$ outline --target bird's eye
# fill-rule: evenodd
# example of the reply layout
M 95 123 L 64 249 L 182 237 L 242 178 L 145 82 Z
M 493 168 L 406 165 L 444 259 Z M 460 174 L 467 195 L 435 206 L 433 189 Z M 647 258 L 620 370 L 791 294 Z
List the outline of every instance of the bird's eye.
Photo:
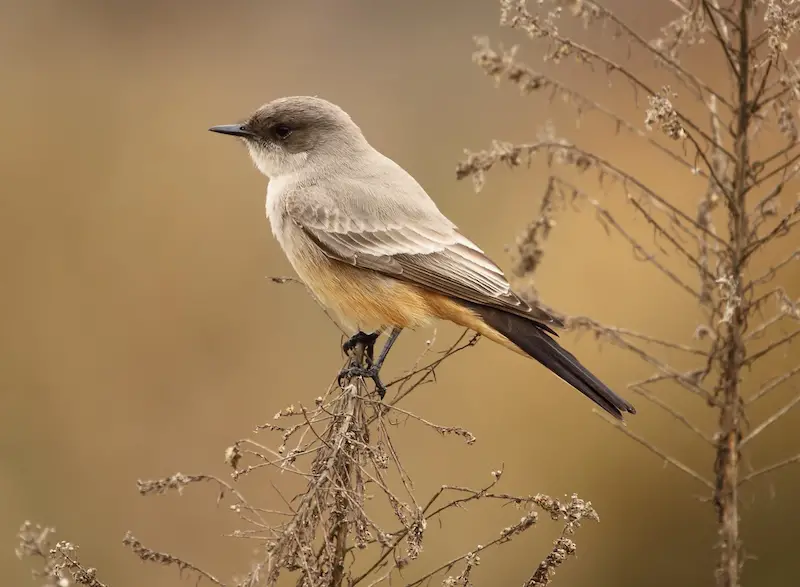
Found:
M 278 124 L 273 129 L 275 134 L 279 139 L 284 140 L 292 133 L 292 129 L 288 126 L 284 124 Z

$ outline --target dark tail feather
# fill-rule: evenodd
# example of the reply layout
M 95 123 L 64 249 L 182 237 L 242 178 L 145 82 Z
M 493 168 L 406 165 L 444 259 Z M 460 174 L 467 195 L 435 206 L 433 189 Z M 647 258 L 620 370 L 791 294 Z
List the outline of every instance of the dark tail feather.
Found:
M 612 391 L 578 361 L 576 357 L 559 345 L 545 330 L 553 332 L 544 324 L 494 308 L 463 302 L 468 307 L 478 314 L 487 324 L 510 340 L 527 354 L 542 364 L 616 418 L 622 419 L 622 412 L 636 413 L 635 408 Z

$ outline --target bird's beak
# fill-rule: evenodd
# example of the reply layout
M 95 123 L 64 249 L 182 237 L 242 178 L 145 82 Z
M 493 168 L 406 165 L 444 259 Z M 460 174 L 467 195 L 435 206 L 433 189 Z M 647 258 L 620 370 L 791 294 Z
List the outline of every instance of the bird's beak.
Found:
M 218 133 L 247 138 L 254 136 L 254 133 L 249 130 L 244 126 L 240 124 L 234 124 L 230 125 L 225 125 L 213 126 L 207 130 Z

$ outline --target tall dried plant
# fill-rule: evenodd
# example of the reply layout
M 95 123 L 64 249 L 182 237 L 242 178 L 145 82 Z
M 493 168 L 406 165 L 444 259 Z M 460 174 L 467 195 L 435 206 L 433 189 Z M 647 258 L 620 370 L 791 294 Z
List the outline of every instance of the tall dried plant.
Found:
M 500 162 L 514 168 L 544 156 L 550 169 L 539 215 L 516 241 L 514 274 L 519 288 L 536 298 L 533 276 L 542 259 L 545 242 L 555 226 L 554 215 L 565 202 L 587 201 L 605 227 L 628 242 L 640 259 L 658 269 L 672 285 L 692 299 L 704 316 L 687 343 L 665 340 L 623 328 L 607 326 L 586 318 L 566 316 L 568 327 L 587 330 L 633 353 L 655 369 L 651 377 L 630 383 L 631 388 L 695 434 L 713 453 L 708 474 L 696 471 L 620 423 L 616 427 L 706 487 L 716 512 L 719 537 L 718 586 L 739 586 L 743 563 L 739 489 L 758 477 L 800 461 L 800 453 L 748 473 L 743 467 L 743 449 L 800 403 L 800 393 L 758 424 L 750 424 L 746 410 L 759 400 L 788 383 L 800 373 L 800 351 L 794 351 L 790 367 L 762 382 L 750 368 L 767 356 L 786 349 L 800 333 L 800 299 L 792 299 L 780 284 L 785 271 L 798 271 L 800 207 L 795 179 L 800 169 L 797 120 L 800 95 L 800 61 L 790 56 L 790 40 L 800 26 L 800 3 L 795 0 L 734 0 L 723 6 L 721 0 L 667 0 L 677 17 L 663 26 L 660 38 L 648 40 L 602 3 L 589 0 L 538 0 L 534 12 L 521 0 L 501 0 L 501 24 L 521 32 L 538 44 L 550 69 L 568 59 L 605 74 L 610 85 L 628 84 L 641 118 L 629 121 L 599 99 L 571 88 L 554 75 L 533 69 L 517 59 L 517 48 L 496 51 L 487 39 L 480 37 L 474 59 L 489 76 L 518 86 L 524 94 L 544 92 L 573 106 L 579 119 L 594 114 L 610 122 L 609 135 L 629 133 L 660 159 L 665 168 L 676 168 L 696 190 L 693 199 L 678 198 L 610 159 L 603 151 L 592 151 L 548 133 L 529 144 L 494 143 L 489 150 L 468 154 L 457 170 L 458 178 L 471 177 L 480 191 L 487 171 Z M 718 415 L 716 431 L 704 431 L 664 401 L 653 386 L 669 382 L 696 396 Z M 627 43 L 628 59 L 619 63 L 559 29 L 570 16 L 589 29 L 611 32 L 616 43 Z M 637 237 L 596 196 L 618 192 L 655 234 L 652 242 Z M 713 83 L 694 72 L 699 60 L 682 60 L 688 51 L 702 54 L 702 61 L 720 59 L 727 69 L 723 82 Z M 792 235 L 794 249 L 772 264 L 758 261 L 776 241 Z M 653 60 L 662 83 L 651 85 L 632 59 L 643 54 Z M 600 190 L 585 190 L 563 170 L 596 175 L 602 185 Z M 681 370 L 667 363 L 665 348 L 685 354 L 695 366 Z M 789 331 L 773 335 L 776 324 L 794 321 Z

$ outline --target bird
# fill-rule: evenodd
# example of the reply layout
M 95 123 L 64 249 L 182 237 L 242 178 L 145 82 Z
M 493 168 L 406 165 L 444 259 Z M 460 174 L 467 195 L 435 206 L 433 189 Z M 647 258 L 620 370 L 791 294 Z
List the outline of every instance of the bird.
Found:
M 557 327 L 564 327 L 563 320 L 516 294 L 501 269 L 440 210 L 421 185 L 405 169 L 373 147 L 350 116 L 338 105 L 316 96 L 289 96 L 267 102 L 240 123 L 213 126 L 208 130 L 237 138 L 245 145 L 256 168 L 268 179 L 265 209 L 273 234 L 301 281 L 353 336 L 342 346 L 346 353 L 361 342 L 366 348 L 367 366 L 351 366 L 340 375 L 372 377 L 382 400 L 386 391 L 378 375 L 387 355 L 402 330 L 422 327 L 440 319 L 465 327 L 524 356 L 531 357 L 620 421 L 625 413 L 636 414 L 635 408 L 603 383 L 555 340 Z M 377 360 L 372 355 L 376 339 L 386 331 L 390 332 Z

